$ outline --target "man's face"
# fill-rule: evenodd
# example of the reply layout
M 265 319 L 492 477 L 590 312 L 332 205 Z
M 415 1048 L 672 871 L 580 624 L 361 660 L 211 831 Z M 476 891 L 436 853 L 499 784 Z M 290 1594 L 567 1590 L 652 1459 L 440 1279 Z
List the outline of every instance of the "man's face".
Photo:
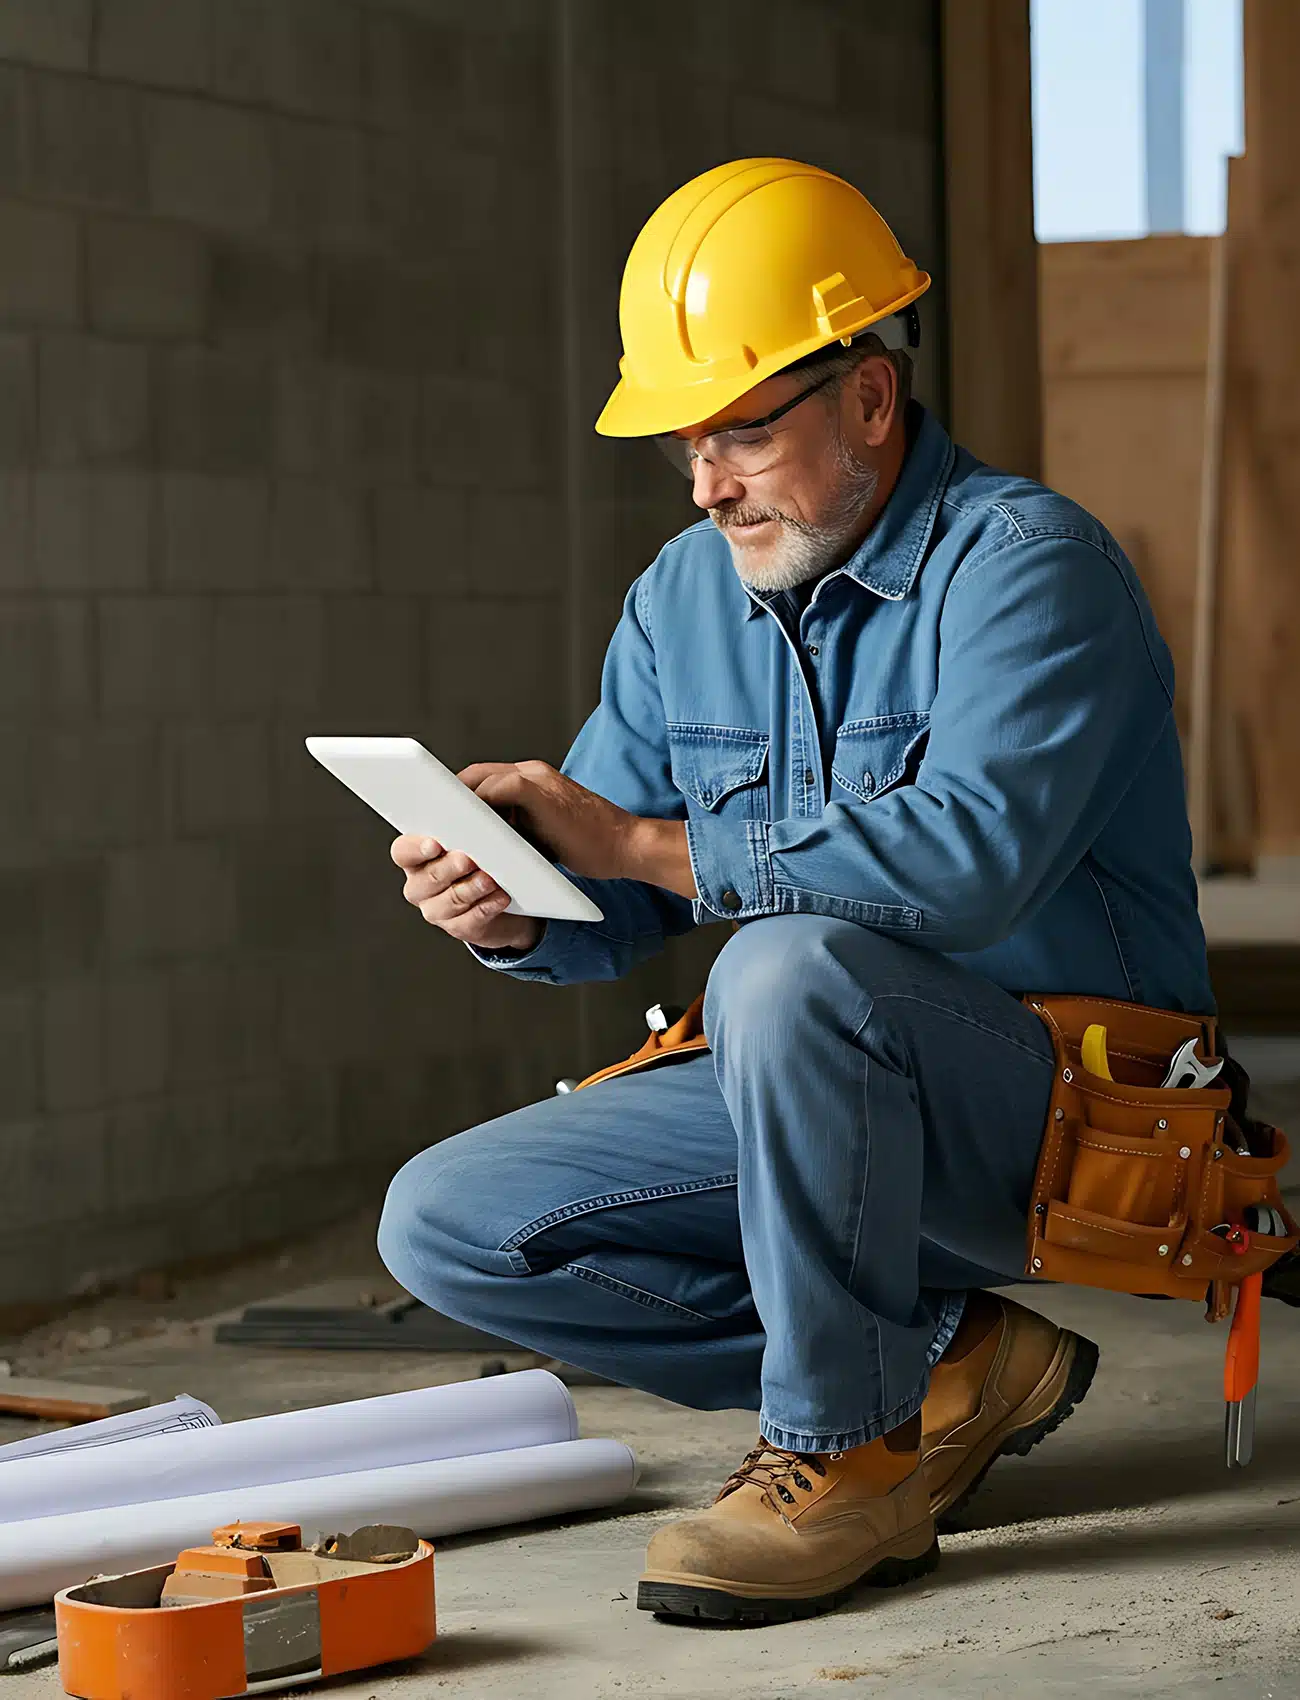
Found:
M 769 426 L 769 440 L 751 449 L 746 432 L 732 437 L 721 434 L 767 414 L 808 390 L 818 380 L 806 372 L 783 373 L 766 380 L 714 418 L 677 434 L 695 444 L 699 457 L 693 461 L 693 496 L 727 538 L 736 570 L 743 581 L 761 592 L 783 589 L 823 576 L 850 556 L 875 518 L 882 454 L 894 416 L 897 388 L 893 366 L 883 355 L 867 355 L 859 366 L 816 391 Z

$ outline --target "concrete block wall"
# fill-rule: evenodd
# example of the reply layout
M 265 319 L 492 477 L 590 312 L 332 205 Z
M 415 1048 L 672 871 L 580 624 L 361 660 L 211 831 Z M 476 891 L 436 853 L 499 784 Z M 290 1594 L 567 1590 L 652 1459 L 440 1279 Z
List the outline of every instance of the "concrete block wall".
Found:
M 658 996 L 689 999 L 725 931 L 711 928 L 623 986 L 554 992 L 484 973 L 402 902 L 389 829 L 312 763 L 301 742 L 311 732 L 413 734 L 448 759 L 560 757 L 593 699 L 600 657 L 627 582 L 690 515 L 684 488 L 642 447 L 595 442 L 589 426 L 617 369 L 617 282 L 629 241 L 658 200 L 685 177 L 738 151 L 792 152 L 845 171 L 877 197 L 923 264 L 939 258 L 936 50 L 929 7 L 907 16 L 837 0 L 710 0 L 687 20 L 642 0 L 611 7 L 584 0 L 6 0 L 0 8 L 0 1169 L 0 1309 L 37 1303 L 148 1267 L 261 1243 L 348 1210 L 425 1143 L 548 1092 L 554 1080 L 639 1044 L 641 1007 Z

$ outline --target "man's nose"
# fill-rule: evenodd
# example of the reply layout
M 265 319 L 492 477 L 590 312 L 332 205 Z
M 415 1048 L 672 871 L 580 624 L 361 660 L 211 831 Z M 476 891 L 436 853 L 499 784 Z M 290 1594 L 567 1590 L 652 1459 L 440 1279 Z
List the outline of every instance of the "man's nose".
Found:
M 722 502 L 740 499 L 744 494 L 744 485 L 735 475 L 714 462 L 698 457 L 693 461 L 693 500 L 703 511 L 719 506 Z

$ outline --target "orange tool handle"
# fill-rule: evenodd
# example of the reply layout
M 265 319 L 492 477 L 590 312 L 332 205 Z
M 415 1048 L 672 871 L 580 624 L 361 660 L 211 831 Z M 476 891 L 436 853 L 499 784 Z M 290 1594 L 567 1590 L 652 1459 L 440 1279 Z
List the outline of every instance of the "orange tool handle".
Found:
M 1260 1324 L 1263 1272 L 1245 1278 L 1240 1282 L 1225 1355 L 1224 1378 L 1225 1401 L 1239 1404 L 1258 1381 L 1260 1346 Z

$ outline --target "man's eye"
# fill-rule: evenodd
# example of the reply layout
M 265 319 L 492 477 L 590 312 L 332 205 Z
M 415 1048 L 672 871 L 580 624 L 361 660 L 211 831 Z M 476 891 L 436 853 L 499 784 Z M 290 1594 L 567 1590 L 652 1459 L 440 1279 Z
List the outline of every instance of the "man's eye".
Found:
M 747 429 L 734 429 L 725 433 L 725 439 L 737 447 L 744 448 L 758 447 L 769 440 L 769 433 L 765 427 Z

